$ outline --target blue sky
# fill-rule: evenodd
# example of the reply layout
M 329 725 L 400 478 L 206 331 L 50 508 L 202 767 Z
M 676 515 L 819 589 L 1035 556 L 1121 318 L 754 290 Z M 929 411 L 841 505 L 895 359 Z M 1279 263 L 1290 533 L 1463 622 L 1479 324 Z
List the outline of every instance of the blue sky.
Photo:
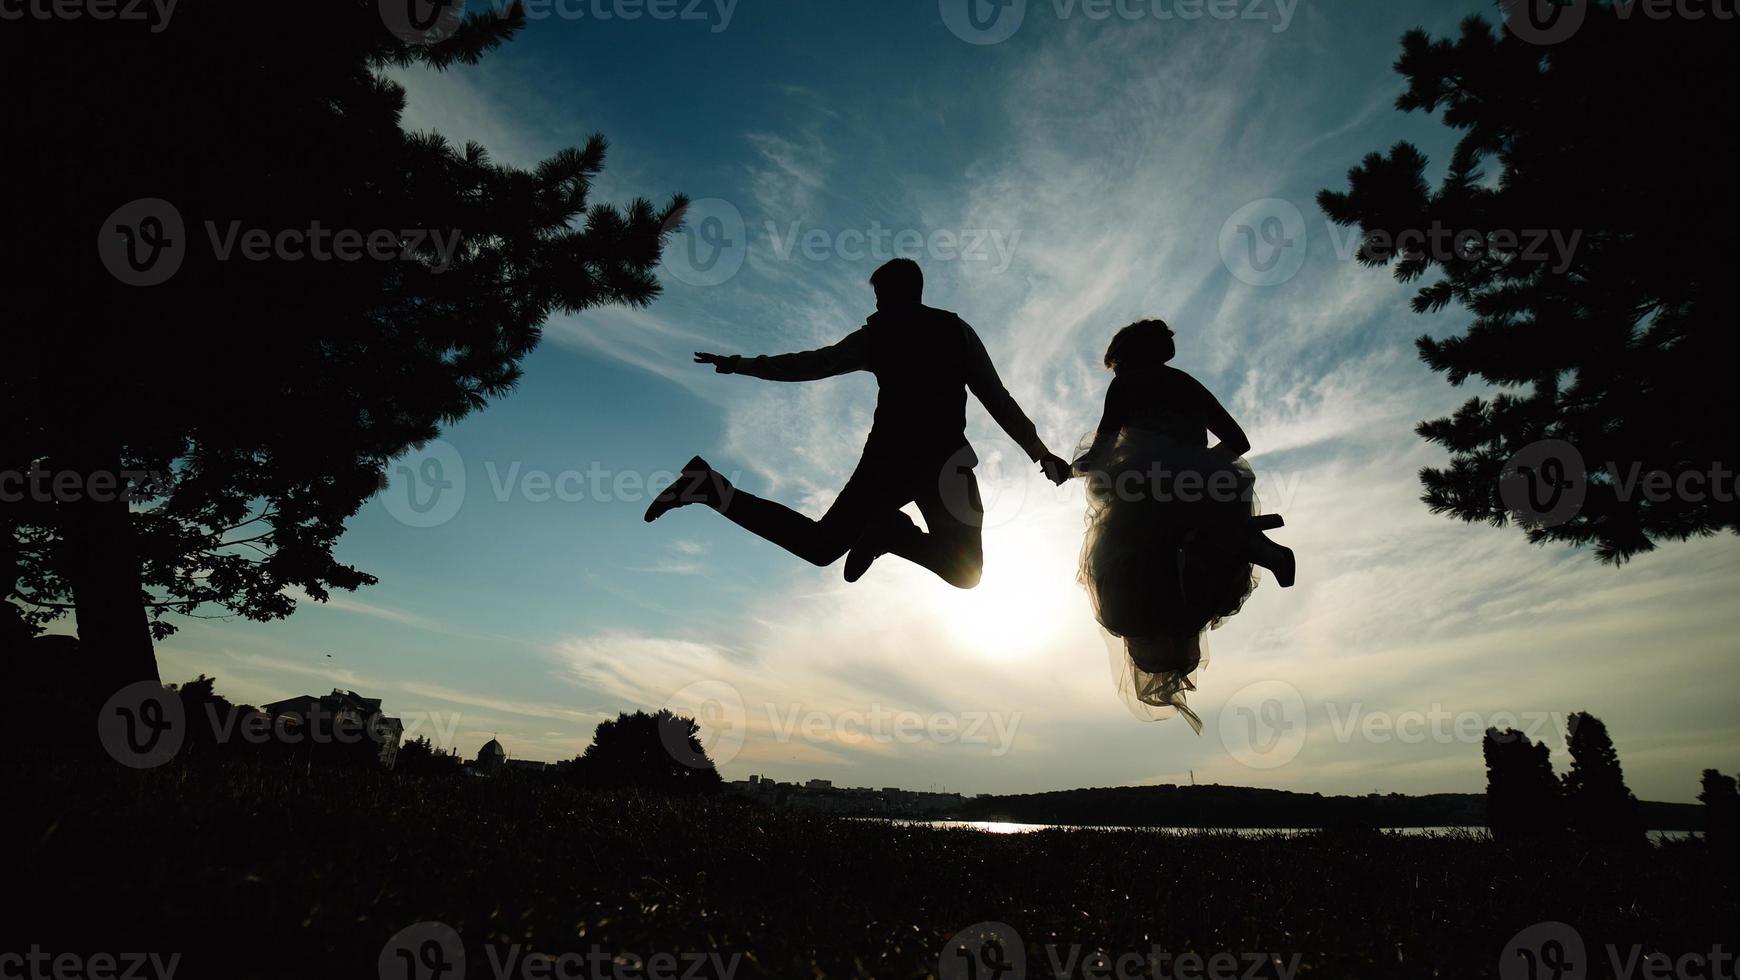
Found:
M 1516 531 L 1464 526 L 1425 512 L 1414 473 L 1442 459 L 1411 430 L 1468 398 L 1415 360 L 1412 338 L 1459 329 L 1464 314 L 1412 315 L 1409 288 L 1357 263 L 1311 202 L 1365 154 L 1409 138 L 1442 163 L 1448 136 L 1433 119 L 1395 113 L 1397 39 L 1414 25 L 1444 35 L 1485 3 L 1356 0 L 1240 3 L 1032 1 L 1002 10 L 1001 41 L 963 31 L 958 1 L 676 3 L 697 17 L 599 19 L 623 4 L 588 0 L 543 8 L 520 38 L 475 67 L 405 73 L 408 127 L 481 142 L 500 160 L 526 166 L 599 130 L 613 142 L 597 200 L 686 193 L 699 200 L 693 240 L 678 240 L 654 306 L 553 319 L 518 391 L 445 433 L 354 519 L 339 552 L 382 582 L 275 624 L 192 621 L 159 648 L 167 680 L 214 673 L 228 695 L 255 703 L 336 686 L 356 688 L 468 757 L 494 735 L 517 757 L 555 759 L 577 754 L 601 717 L 665 704 L 702 714 L 724 773 L 992 793 L 1195 779 L 1335 793 L 1473 791 L 1483 786 L 1478 730 L 1513 719 L 1562 752 L 1564 714 L 1589 709 L 1609 722 L 1634 789 L 1649 799 L 1692 799 L 1701 768 L 1740 769 L 1730 691 L 1704 680 L 1724 670 L 1740 618 L 1730 600 L 1740 563 L 1732 538 L 1672 546 L 1616 571 L 1575 552 L 1531 548 Z M 1114 694 L 1105 648 L 1074 575 L 1083 508 L 1080 485 L 1052 489 L 975 406 L 969 420 L 990 508 L 984 585 L 961 593 L 890 559 L 852 588 L 695 508 L 643 526 L 646 487 L 699 451 L 746 486 L 819 515 L 854 464 L 875 397 L 867 375 L 797 386 L 718 376 L 687 363 L 690 350 L 757 353 L 817 347 L 854 329 L 873 305 L 865 278 L 891 254 L 913 255 L 928 273 L 927 299 L 976 325 L 1013 392 L 1056 452 L 1067 453 L 1096 420 L 1107 380 L 1096 359 L 1113 330 L 1138 316 L 1163 316 L 1179 331 L 1180 365 L 1216 392 L 1250 432 L 1265 502 L 1289 521 L 1277 537 L 1300 553 L 1300 586 L 1284 592 L 1265 581 L 1241 615 L 1211 637 L 1211 662 L 1193 699 L 1206 728 L 1134 720 Z M 432 498 L 418 474 L 462 474 L 465 483 Z

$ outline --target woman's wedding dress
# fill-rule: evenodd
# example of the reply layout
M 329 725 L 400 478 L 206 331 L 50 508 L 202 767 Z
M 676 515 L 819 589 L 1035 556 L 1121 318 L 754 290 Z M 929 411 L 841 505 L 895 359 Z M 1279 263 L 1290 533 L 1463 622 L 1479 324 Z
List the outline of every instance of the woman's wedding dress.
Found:
M 1097 619 L 1106 632 L 1117 689 L 1136 716 L 1153 721 L 1180 714 L 1200 733 L 1201 719 L 1186 703 L 1185 694 L 1195 689 L 1195 677 L 1207 661 L 1206 634 L 1238 612 L 1256 585 L 1252 566 L 1233 545 L 1259 512 L 1252 468 L 1242 459 L 1208 448 L 1202 420 L 1155 405 L 1133 412 L 1113 439 L 1099 433 L 1095 445 L 1086 439 L 1077 466 L 1087 475 L 1087 525 L 1078 578 L 1091 596 Z

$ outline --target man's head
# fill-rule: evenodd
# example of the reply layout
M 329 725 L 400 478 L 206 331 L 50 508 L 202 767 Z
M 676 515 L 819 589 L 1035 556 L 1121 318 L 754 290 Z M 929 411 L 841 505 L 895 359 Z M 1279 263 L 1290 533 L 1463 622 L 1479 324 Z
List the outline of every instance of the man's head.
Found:
M 869 277 L 877 298 L 877 309 L 882 310 L 901 307 L 915 306 L 921 303 L 923 290 L 923 273 L 916 262 L 907 258 L 894 258 L 880 267 Z

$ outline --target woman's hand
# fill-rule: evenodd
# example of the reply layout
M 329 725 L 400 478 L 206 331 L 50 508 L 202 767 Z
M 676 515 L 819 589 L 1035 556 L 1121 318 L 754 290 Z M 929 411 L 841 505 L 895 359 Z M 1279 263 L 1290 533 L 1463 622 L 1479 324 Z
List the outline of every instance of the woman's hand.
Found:
M 1044 475 L 1056 485 L 1060 486 L 1071 477 L 1071 468 L 1069 463 L 1052 453 L 1048 453 L 1038 461 Z

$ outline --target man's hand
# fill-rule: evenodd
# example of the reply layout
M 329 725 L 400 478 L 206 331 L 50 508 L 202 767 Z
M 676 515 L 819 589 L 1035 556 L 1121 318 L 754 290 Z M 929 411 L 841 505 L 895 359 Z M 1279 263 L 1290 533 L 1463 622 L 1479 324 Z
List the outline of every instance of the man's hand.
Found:
M 1045 476 L 1055 484 L 1060 486 L 1071 477 L 1071 468 L 1069 463 L 1052 453 L 1048 453 L 1038 461 Z
M 700 364 L 710 364 L 714 366 L 716 372 L 722 374 L 734 373 L 734 366 L 737 359 L 735 355 L 721 355 L 703 352 L 694 352 L 694 362 Z

